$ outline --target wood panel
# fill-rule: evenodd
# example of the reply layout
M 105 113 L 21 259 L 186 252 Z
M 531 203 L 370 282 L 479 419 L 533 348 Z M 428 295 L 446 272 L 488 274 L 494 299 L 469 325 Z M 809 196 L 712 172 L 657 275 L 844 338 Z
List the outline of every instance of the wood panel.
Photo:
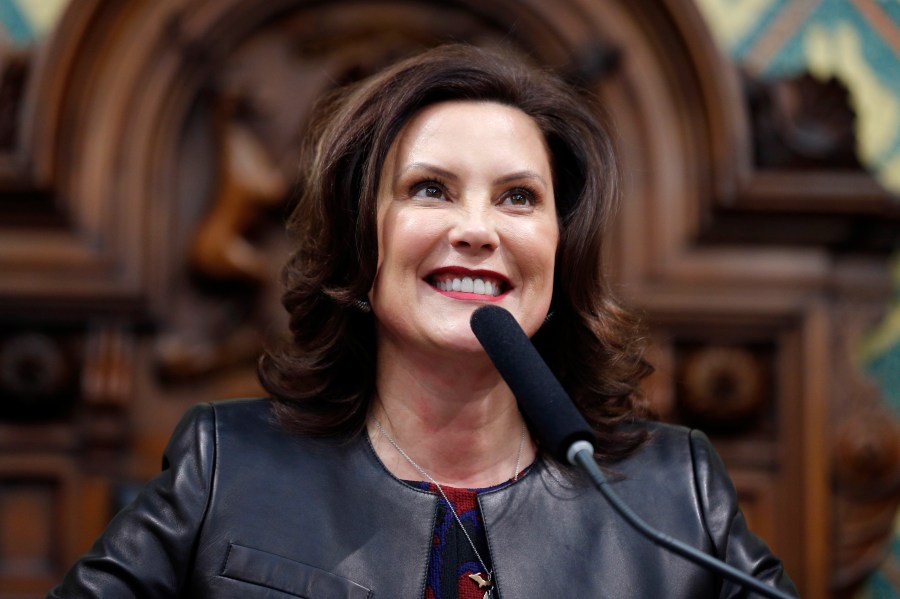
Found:
M 15 457 L 5 456 L 0 461 L 0 577 L 3 581 L 1 596 L 38 595 L 54 583 L 71 554 L 70 547 L 77 532 L 74 528 L 77 513 L 73 510 L 77 505 L 77 478 L 72 464 L 55 456 L 24 455 Z

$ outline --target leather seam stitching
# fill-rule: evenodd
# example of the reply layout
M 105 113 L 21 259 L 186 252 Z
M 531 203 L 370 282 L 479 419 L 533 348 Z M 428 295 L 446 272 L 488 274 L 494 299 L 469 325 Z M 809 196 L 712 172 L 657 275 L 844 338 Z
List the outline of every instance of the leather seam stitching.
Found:
M 693 434 L 693 430 L 688 431 L 688 442 L 691 460 L 691 465 L 692 481 L 700 509 L 701 523 L 704 531 L 712 547 L 717 555 L 719 554 L 719 549 L 709 528 L 707 517 L 708 507 L 705 503 L 703 494 L 700 487 L 697 469 L 697 458 Z

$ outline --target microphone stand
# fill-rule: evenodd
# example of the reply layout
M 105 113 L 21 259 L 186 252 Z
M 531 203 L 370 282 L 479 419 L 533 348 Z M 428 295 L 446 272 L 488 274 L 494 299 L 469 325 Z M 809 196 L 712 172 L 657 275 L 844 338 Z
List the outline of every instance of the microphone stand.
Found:
M 723 562 L 651 527 L 629 508 L 609 486 L 608 481 L 593 457 L 594 449 L 590 443 L 582 440 L 573 443 L 567 453 L 569 462 L 582 468 L 588 475 L 593 483 L 617 513 L 621 516 L 636 530 L 655 544 L 663 547 L 718 574 L 771 599 L 792 599 L 790 596 Z
M 521 411 L 533 426 L 538 438 L 560 459 L 582 468 L 610 504 L 634 529 L 654 543 L 745 587 L 772 599 L 790 599 L 788 595 L 717 559 L 652 528 L 638 516 L 610 489 L 606 478 L 593 458 L 594 449 L 589 440 L 594 438 L 594 432 L 569 397 L 511 314 L 498 306 L 482 306 L 474 311 L 470 322 L 473 332 L 518 400 Z

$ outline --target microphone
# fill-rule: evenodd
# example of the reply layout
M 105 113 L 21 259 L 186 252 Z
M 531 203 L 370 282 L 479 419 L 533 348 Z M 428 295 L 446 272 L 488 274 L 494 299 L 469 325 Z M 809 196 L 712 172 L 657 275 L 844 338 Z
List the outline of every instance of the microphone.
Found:
M 590 426 L 576 407 L 512 315 L 501 307 L 488 305 L 475 310 L 470 319 L 471 329 L 498 371 L 515 395 L 520 409 L 537 437 L 556 459 L 581 467 L 610 504 L 635 530 L 656 544 L 767 597 L 775 599 L 789 599 L 789 595 L 764 583 L 718 559 L 652 528 L 627 506 L 609 486 L 607 479 L 593 458 L 595 436 Z
M 470 326 L 491 360 L 516 397 L 521 411 L 541 442 L 557 460 L 572 463 L 569 451 L 573 444 L 579 441 L 586 442 L 593 455 L 594 432 L 511 314 L 502 308 L 495 306 L 484 306 L 475 310 L 470 319 Z

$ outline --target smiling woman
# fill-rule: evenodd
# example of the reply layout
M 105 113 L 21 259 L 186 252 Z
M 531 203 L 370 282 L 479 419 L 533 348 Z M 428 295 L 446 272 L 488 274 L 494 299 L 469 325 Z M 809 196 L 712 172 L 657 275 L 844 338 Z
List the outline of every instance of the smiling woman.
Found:
M 382 170 L 377 213 L 378 261 L 375 280 L 369 295 L 377 323 L 377 355 L 383 369 L 405 361 L 392 352 L 413 353 L 421 360 L 452 358 L 462 352 L 481 354 L 481 348 L 467 324 L 474 309 L 485 302 L 496 303 L 511 311 L 532 336 L 548 314 L 553 288 L 553 277 L 558 230 L 549 157 L 541 133 L 532 119 L 519 109 L 494 102 L 455 101 L 436 104 L 423 109 L 408 122 L 391 147 Z
M 183 419 L 166 452 L 166 468 L 114 522 L 50 596 L 256 597 L 379 597 L 424 599 L 586 597 L 739 597 L 740 589 L 647 543 L 590 491 L 577 473 L 555 461 L 533 437 L 513 395 L 469 328 L 472 311 L 488 303 L 506 308 L 533 340 L 597 435 L 598 458 L 617 473 L 616 490 L 653 525 L 784 590 L 794 591 L 777 558 L 747 529 L 725 469 L 703 433 L 644 421 L 637 386 L 650 369 L 633 319 L 610 297 L 600 265 L 603 228 L 617 198 L 617 168 L 609 136 L 596 120 L 589 104 L 557 79 L 507 56 L 466 46 L 446 46 L 413 57 L 322 102 L 303 158 L 304 191 L 290 220 L 298 247 L 286 266 L 284 304 L 291 316 L 289 342 L 260 359 L 260 379 L 273 397 L 198 406 Z
M 644 440 L 645 431 L 623 429 L 619 424 L 641 410 L 638 382 L 652 370 L 642 357 L 644 344 L 635 319 L 610 296 L 600 264 L 605 227 L 618 199 L 618 166 L 611 139 L 594 114 L 600 111 L 552 75 L 524 64 L 518 58 L 462 46 L 447 46 L 402 63 L 321 101 L 302 160 L 305 189 L 289 225 L 297 234 L 298 248 L 287 265 L 285 305 L 292 317 L 293 342 L 263 357 L 260 379 L 277 401 L 276 409 L 283 426 L 306 435 L 356 434 L 366 427 L 384 350 L 385 333 L 417 326 L 426 337 L 452 331 L 468 349 L 456 358 L 474 367 L 471 353 L 480 351 L 466 321 L 478 302 L 450 302 L 433 288 L 443 283 L 446 293 L 461 293 L 466 271 L 482 271 L 502 307 L 512 309 L 600 435 L 599 453 L 610 460 L 627 455 Z M 380 281 L 400 267 L 387 259 L 390 248 L 436 234 L 442 228 L 443 244 L 434 248 L 426 264 L 405 265 L 411 276 L 393 281 L 384 302 L 397 308 L 378 317 Z M 411 354 L 423 363 L 450 363 L 418 346 Z M 353 306 L 370 296 L 377 310 L 373 319 Z M 540 327 L 552 305 L 552 324 Z M 549 256 L 554 264 L 532 265 Z M 384 330 L 387 316 L 395 324 Z

